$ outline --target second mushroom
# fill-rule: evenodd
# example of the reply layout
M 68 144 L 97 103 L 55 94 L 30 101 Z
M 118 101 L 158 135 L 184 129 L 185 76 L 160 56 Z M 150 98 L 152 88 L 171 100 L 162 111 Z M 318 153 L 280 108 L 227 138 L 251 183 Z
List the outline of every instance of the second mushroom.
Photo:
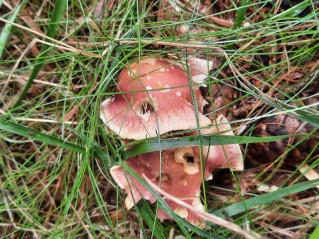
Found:
M 180 131 L 184 135 L 209 134 L 233 134 L 227 120 L 222 116 L 218 117 L 213 124 L 210 119 L 203 114 L 203 108 L 206 103 L 201 94 L 198 83 L 202 83 L 213 66 L 212 62 L 196 58 L 190 58 L 186 61 L 187 71 L 183 66 L 170 59 L 154 58 L 143 58 L 126 66 L 119 75 L 115 96 L 104 101 L 101 107 L 101 119 L 110 131 L 116 134 L 123 140 L 139 140 L 152 137 L 163 136 L 167 133 Z M 227 145 L 223 146 L 203 146 L 201 151 L 199 146 L 185 147 L 149 153 L 129 158 L 126 163 L 140 176 L 145 175 L 154 183 L 158 185 L 166 192 L 200 210 L 204 210 L 200 197 L 200 187 L 203 181 L 211 178 L 211 172 L 217 168 L 231 168 L 235 170 L 243 170 L 243 160 L 239 145 Z M 120 166 L 112 166 L 111 174 L 116 182 L 128 194 L 124 204 L 129 209 L 142 198 L 154 203 L 157 199 L 133 177 L 125 172 Z M 197 226 L 203 227 L 202 218 L 168 199 L 163 198 L 176 214 Z M 161 210 L 157 216 L 162 220 L 171 218 Z

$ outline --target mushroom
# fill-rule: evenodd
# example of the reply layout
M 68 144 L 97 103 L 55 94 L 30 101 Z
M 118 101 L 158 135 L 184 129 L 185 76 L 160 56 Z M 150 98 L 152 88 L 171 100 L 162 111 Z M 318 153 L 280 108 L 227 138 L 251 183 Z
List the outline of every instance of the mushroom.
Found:
M 200 149 L 199 145 L 191 147 L 184 147 L 156 152 L 149 153 L 129 158 L 126 163 L 140 176 L 144 175 L 154 183 L 160 186 L 164 191 L 193 206 L 199 210 L 205 210 L 200 200 L 200 187 L 203 180 L 201 172 Z M 231 168 L 235 171 L 243 170 L 243 159 L 239 145 L 215 145 L 211 146 L 202 146 L 203 155 L 202 160 L 204 171 L 204 179 L 209 180 L 213 171 L 219 168 Z M 125 172 L 120 166 L 115 166 L 111 168 L 111 174 L 117 183 L 128 194 L 124 204 L 129 209 L 142 198 L 154 203 L 156 199 L 148 190 L 133 177 Z M 200 225 L 203 226 L 202 218 L 173 202 L 165 198 L 163 198 L 176 214 L 180 216 L 196 226 Z M 214 134 L 219 133 L 222 135 L 233 135 L 230 125 L 226 118 L 221 115 L 216 120 L 216 125 L 212 125 L 210 128 L 201 130 L 201 134 Z M 167 214 L 160 210 L 157 217 L 162 220 L 171 218 Z
M 194 162 L 195 167 L 189 163 L 189 167 L 181 166 L 180 157 L 185 154 L 188 155 L 192 152 L 192 148 L 185 147 L 174 150 L 167 150 L 160 152 L 154 152 L 132 157 L 126 161 L 129 167 L 133 169 L 140 176 L 144 175 L 154 183 L 158 185 L 166 192 L 197 208 L 199 210 L 205 211 L 200 199 L 200 186 L 202 182 L 202 176 L 199 169 L 199 162 Z M 124 172 L 124 170 L 119 166 L 113 166 L 110 171 L 112 176 L 117 183 L 127 194 L 125 201 L 126 208 L 131 209 L 141 198 L 143 198 L 153 203 L 157 200 L 147 189 L 132 176 Z M 173 211 L 178 215 L 195 225 L 204 225 L 201 218 L 194 213 L 170 200 L 163 198 Z M 161 220 L 170 219 L 170 218 L 167 214 L 160 210 L 157 217 Z
M 187 60 L 187 65 L 189 65 L 189 70 L 193 81 L 199 84 L 205 83 L 204 82 L 204 80 L 206 80 L 208 76 L 207 71 L 207 69 L 212 69 L 214 65 L 214 63 L 213 61 L 205 60 L 198 58 L 193 57 L 189 57 Z
M 230 168 L 234 171 L 242 171 L 244 166 L 242 153 L 238 144 L 231 144 L 227 145 L 221 145 L 203 146 L 202 149 L 203 161 L 205 168 L 205 179 L 207 180 L 211 178 L 211 174 L 215 169 L 220 168 Z M 215 126 L 199 130 L 202 135 L 218 134 L 223 135 L 234 135 L 234 134 L 228 121 L 222 114 L 215 120 Z M 200 159 L 200 147 L 193 147 L 194 155 Z M 196 132 L 191 134 L 197 134 Z
M 123 139 L 129 139 L 138 140 L 163 134 L 171 131 L 195 129 L 199 127 L 205 127 L 211 124 L 210 120 L 201 113 L 205 102 L 201 94 L 198 86 L 193 86 L 195 98 L 197 99 L 198 108 L 200 112 L 196 112 L 193 105 L 192 91 L 187 73 L 181 66 L 169 60 L 158 58 L 144 58 L 138 62 L 134 62 L 123 69 L 119 76 L 116 93 L 114 98 L 110 98 L 102 103 L 101 114 L 101 118 L 111 131 L 115 132 Z M 190 75 L 201 79 L 208 71 L 212 64 L 206 64 L 206 68 L 201 60 L 190 59 Z M 198 124 L 196 119 L 198 117 Z
M 206 103 L 197 85 L 189 86 L 196 82 L 202 84 L 212 66 L 211 62 L 189 57 L 186 67 L 190 71 L 186 71 L 183 66 L 168 59 L 152 58 L 144 58 L 125 67 L 120 73 L 115 96 L 103 102 L 101 110 L 101 118 L 108 128 L 119 136 L 123 141 L 143 139 L 179 130 L 189 130 L 188 135 L 219 133 L 229 135 L 233 134 L 226 118 L 220 117 L 216 119 L 216 125 L 212 123 L 210 119 L 202 114 L 203 108 Z M 242 170 L 243 162 L 239 145 L 226 145 L 224 146 L 203 146 L 202 152 L 198 146 L 180 148 L 148 153 L 132 157 L 127 160 L 127 165 L 135 171 L 140 176 L 144 175 L 154 183 L 160 186 L 163 190 L 198 209 L 204 211 L 204 207 L 200 200 L 200 187 L 203 179 L 208 180 L 213 170 L 217 168 L 230 167 L 234 170 Z M 124 205 L 129 209 L 142 198 L 154 203 L 156 199 L 138 180 L 124 171 L 119 165 L 112 167 L 110 171 L 112 176 L 117 183 L 127 194 Z M 168 199 L 162 197 L 175 213 L 195 225 L 203 227 L 202 218 L 186 208 Z M 159 211 L 158 217 L 162 220 L 171 218 L 163 211 Z M 201 170 L 203 165 L 205 170 L 203 176 Z M 197 104 L 196 111 L 193 103 Z M 196 129 L 196 133 L 191 131 Z

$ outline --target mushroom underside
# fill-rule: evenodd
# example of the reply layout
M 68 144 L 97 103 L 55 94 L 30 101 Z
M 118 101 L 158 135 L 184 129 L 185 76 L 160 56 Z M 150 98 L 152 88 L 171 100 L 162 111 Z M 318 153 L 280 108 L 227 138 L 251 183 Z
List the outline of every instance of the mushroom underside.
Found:
M 101 118 L 108 128 L 124 139 L 131 139 L 138 140 L 158 136 L 173 131 L 195 129 L 208 126 L 212 123 L 208 118 L 199 112 L 196 112 L 193 106 L 188 102 L 177 96 L 173 97 L 169 95 L 150 99 L 146 97 L 137 101 L 127 102 L 126 98 L 122 95 L 117 95 L 114 100 L 110 98 L 102 103 L 101 114 Z
M 200 93 L 200 89 L 190 78 L 206 78 L 213 66 L 212 62 L 192 57 L 190 57 L 186 62 L 189 67 L 184 68 L 184 63 L 183 65 L 173 62 L 172 60 L 159 58 L 144 58 L 125 67 L 120 74 L 114 98 L 110 98 L 103 102 L 100 113 L 101 119 L 111 131 L 117 134 L 123 139 L 129 139 L 138 140 L 157 136 L 172 131 L 195 129 L 199 127 L 206 127 L 211 123 L 209 119 L 202 114 L 203 108 L 207 103 Z

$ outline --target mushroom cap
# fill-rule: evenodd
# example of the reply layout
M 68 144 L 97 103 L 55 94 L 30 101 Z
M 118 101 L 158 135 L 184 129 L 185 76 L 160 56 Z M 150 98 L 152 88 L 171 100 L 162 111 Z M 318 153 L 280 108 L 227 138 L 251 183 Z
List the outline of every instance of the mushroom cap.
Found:
M 187 63 L 189 66 L 190 75 L 192 76 L 192 80 L 197 83 L 202 84 L 207 77 L 209 70 L 213 68 L 214 64 L 214 62 L 207 60 L 200 59 L 200 58 L 191 57 L 187 59 Z
M 174 150 L 166 150 L 161 153 L 157 152 L 154 152 L 141 155 L 130 158 L 126 161 L 129 167 L 130 167 L 140 176 L 144 175 L 154 183 L 158 185 L 166 192 L 197 208 L 199 210 L 205 211 L 200 199 L 200 188 L 202 181 L 202 176 L 199 169 L 196 173 L 192 172 L 188 172 L 186 167 L 176 158 L 177 156 Z M 141 184 L 133 177 L 125 172 L 120 166 L 113 166 L 110 171 L 112 176 L 119 186 L 127 192 L 127 197 L 125 201 L 125 206 L 129 209 L 133 207 L 139 200 L 143 198 L 153 203 L 156 201 L 156 198 Z M 198 225 L 202 223 L 202 218 L 187 209 L 168 199 L 163 197 L 163 199 L 172 209 L 176 213 L 194 225 Z M 160 220 L 171 219 L 167 214 L 160 210 L 158 214 Z M 183 151 L 188 154 L 192 149 L 189 147 L 180 149 L 178 154 L 182 154 Z M 194 161 L 195 167 L 198 167 L 199 162 Z
M 180 199 L 198 209 L 204 211 L 204 208 L 200 200 L 200 187 L 203 180 L 201 170 L 201 163 L 204 169 L 204 177 L 207 181 L 211 176 L 212 171 L 218 168 L 232 168 L 232 170 L 243 170 L 243 157 L 239 145 L 214 145 L 212 146 L 203 146 L 201 151 L 200 146 L 183 147 L 156 152 L 147 153 L 129 158 L 126 162 L 136 173 L 142 177 L 144 175 L 154 183 L 158 185 L 167 193 Z M 128 209 L 132 208 L 137 202 L 143 198 L 153 203 L 157 200 L 148 190 L 133 177 L 125 173 L 123 169 L 119 166 L 113 166 L 110 171 L 112 176 L 117 183 L 127 194 L 125 204 Z M 193 224 L 202 227 L 205 225 L 202 221 L 201 217 L 167 198 L 163 197 L 164 201 L 171 207 L 174 212 L 188 221 Z M 216 125 L 212 125 L 210 128 L 201 130 L 201 134 L 214 134 L 219 133 L 222 135 L 233 135 L 230 125 L 226 118 L 221 115 L 215 121 Z M 162 220 L 167 219 L 171 219 L 167 214 L 159 210 L 157 217 Z M 199 157 L 202 151 L 204 157 Z
M 121 72 L 118 79 L 118 88 L 121 92 L 130 93 L 126 95 L 129 100 L 133 97 L 138 98 L 145 98 L 145 90 L 153 90 L 149 92 L 154 96 L 161 96 L 166 93 L 175 94 L 180 91 L 180 97 L 186 99 L 187 101 L 191 101 L 191 96 L 188 77 L 184 69 L 168 60 L 160 58 L 144 58 L 125 67 Z
M 213 171 L 218 168 L 230 168 L 234 171 L 242 171 L 244 167 L 243 157 L 242 153 L 238 144 L 231 144 L 227 145 L 220 145 L 204 146 L 202 147 L 203 161 L 205 168 L 205 178 L 208 179 L 210 178 Z M 214 121 L 215 125 L 205 129 L 200 130 L 201 134 L 204 135 L 220 133 L 220 135 L 234 135 L 234 134 L 228 121 L 222 114 Z M 194 155 L 199 158 L 200 156 L 200 147 L 193 147 Z M 197 134 L 195 132 L 191 134 Z
M 101 118 L 108 127 L 122 138 L 138 140 L 163 134 L 172 131 L 193 129 L 207 126 L 211 123 L 209 119 L 199 112 L 194 109 L 191 89 L 189 79 L 187 73 L 178 65 L 172 63 L 168 60 L 157 58 L 147 58 L 133 63 L 124 68 L 120 74 L 118 82 L 117 91 L 114 98 L 108 99 L 102 103 L 101 114 Z M 198 87 L 193 86 L 195 98 L 198 98 L 199 110 L 200 111 L 204 104 Z

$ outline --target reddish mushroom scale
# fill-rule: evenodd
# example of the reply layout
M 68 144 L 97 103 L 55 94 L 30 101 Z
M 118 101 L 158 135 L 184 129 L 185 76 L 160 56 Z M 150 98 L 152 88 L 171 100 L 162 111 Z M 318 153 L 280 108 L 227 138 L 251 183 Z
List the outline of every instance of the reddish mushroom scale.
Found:
M 207 126 L 211 123 L 209 119 L 194 109 L 191 89 L 189 79 L 185 70 L 181 67 L 167 60 L 158 58 L 147 58 L 137 62 L 133 63 L 124 68 L 120 74 L 117 87 L 117 91 L 114 97 L 106 100 L 102 103 L 101 114 L 101 118 L 108 128 L 124 139 L 129 139 L 138 140 L 163 134 L 172 131 L 194 129 Z M 197 99 L 200 112 L 204 101 L 197 86 L 193 86 L 194 94 Z M 196 68 L 192 67 L 193 74 L 201 75 Z M 202 66 L 199 70 L 203 71 Z

